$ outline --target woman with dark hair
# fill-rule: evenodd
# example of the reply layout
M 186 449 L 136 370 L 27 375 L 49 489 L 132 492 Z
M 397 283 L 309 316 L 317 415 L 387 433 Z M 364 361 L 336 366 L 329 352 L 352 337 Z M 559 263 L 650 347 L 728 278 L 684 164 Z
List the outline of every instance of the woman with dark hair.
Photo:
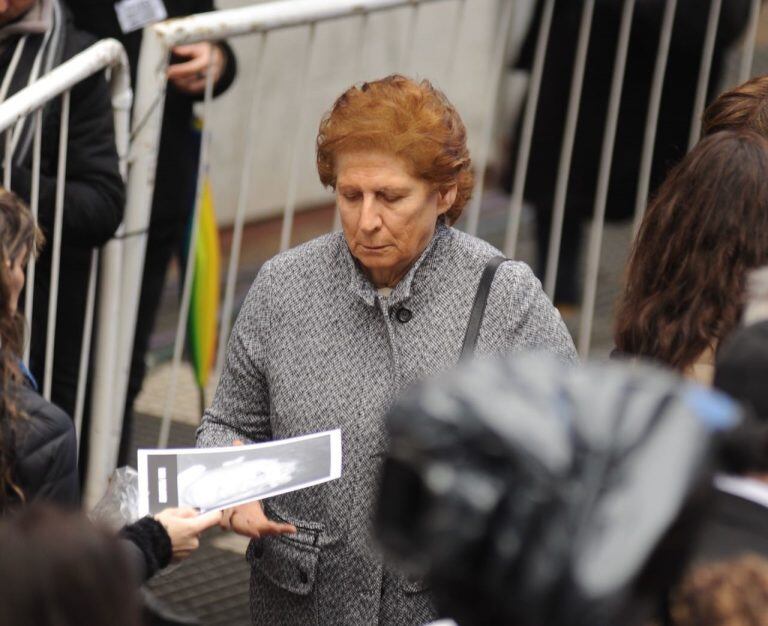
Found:
M 140 605 L 129 562 L 120 543 L 112 534 L 94 526 L 82 514 L 61 511 L 34 504 L 0 522 L 0 608 L 0 623 L 7 625 L 63 626 L 140 626 Z
M 752 131 L 724 131 L 705 138 L 670 173 L 646 212 L 628 264 L 624 291 L 618 302 L 615 330 L 615 340 L 618 351 L 627 355 L 654 359 L 700 382 L 711 384 L 714 368 L 714 354 L 719 344 L 737 325 L 743 308 L 746 271 L 768 263 L 768 141 Z
M 67 414 L 37 393 L 35 381 L 21 360 L 24 321 L 17 309 L 19 296 L 24 286 L 26 261 L 31 254 L 36 254 L 42 244 L 42 236 L 29 210 L 15 195 L 0 188 L 0 385 L 0 516 L 29 501 L 42 500 L 69 508 L 76 508 L 79 503 L 79 489 L 77 475 L 77 443 L 73 423 Z M 125 554 L 132 563 L 136 580 L 143 581 L 170 563 L 171 559 L 182 560 L 199 546 L 198 537 L 203 531 L 219 522 L 221 516 L 216 512 L 198 516 L 194 509 L 166 509 L 154 517 L 147 517 L 123 528 L 121 532 Z
M 77 446 L 74 425 L 66 413 L 40 396 L 36 391 L 36 382 L 21 361 L 24 321 L 18 310 L 18 299 L 24 284 L 24 270 L 29 255 L 36 255 L 42 246 L 43 238 L 30 213 L 15 195 L 0 188 L 0 483 L 0 514 L 16 502 L 43 499 L 65 506 L 76 507 L 80 501 L 76 463 Z
M 768 138 L 768 76 L 758 76 L 722 94 L 705 110 L 702 120 L 702 135 L 709 135 L 725 130 L 752 130 Z

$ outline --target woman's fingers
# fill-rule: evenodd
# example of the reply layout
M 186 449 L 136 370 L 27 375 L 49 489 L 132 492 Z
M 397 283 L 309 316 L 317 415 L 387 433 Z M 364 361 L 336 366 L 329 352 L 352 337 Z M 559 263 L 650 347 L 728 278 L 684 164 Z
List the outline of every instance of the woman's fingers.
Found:
M 266 533 L 271 535 L 286 534 L 295 534 L 297 531 L 296 527 L 290 524 L 284 523 L 279 523 L 270 521 L 269 526 L 266 530 Z
M 194 526 L 197 532 L 200 533 L 220 523 L 223 517 L 223 511 L 212 511 L 203 514 L 197 515 L 194 520 Z

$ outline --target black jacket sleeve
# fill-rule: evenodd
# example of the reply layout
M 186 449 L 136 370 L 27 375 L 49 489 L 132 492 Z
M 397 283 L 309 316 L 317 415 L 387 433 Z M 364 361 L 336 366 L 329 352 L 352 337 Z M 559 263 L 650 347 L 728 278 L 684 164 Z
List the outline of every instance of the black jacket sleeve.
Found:
M 71 93 L 63 220 L 63 241 L 68 245 L 84 247 L 100 246 L 111 238 L 122 220 L 124 205 L 124 184 L 120 175 L 115 140 L 112 108 L 107 84 L 103 74 L 97 74 L 75 86 Z M 43 133 L 43 166 L 40 179 L 39 219 L 47 235 L 51 235 L 54 222 L 58 155 L 60 103 L 46 109 Z M 31 153 L 24 166 L 14 166 L 12 173 L 12 186 L 28 202 L 31 194 Z M 65 59 L 86 48 L 93 40 L 70 28 L 67 32 Z
M 14 439 L 15 475 L 27 501 L 43 500 L 68 508 L 79 506 L 79 486 L 77 468 L 77 443 L 73 422 L 64 412 L 31 389 L 24 387 L 18 390 L 18 406 L 24 415 L 15 426 Z
M 172 555 L 172 546 L 170 538 L 166 530 L 161 523 L 148 515 L 132 524 L 124 526 L 119 533 L 124 542 L 124 548 L 130 560 L 134 564 L 138 579 L 142 583 L 146 581 L 161 569 L 169 565 Z

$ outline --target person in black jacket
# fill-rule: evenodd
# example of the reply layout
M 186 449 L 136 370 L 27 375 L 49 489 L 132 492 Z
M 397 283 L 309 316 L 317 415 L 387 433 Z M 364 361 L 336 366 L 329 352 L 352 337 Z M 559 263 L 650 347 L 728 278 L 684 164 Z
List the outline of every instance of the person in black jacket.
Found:
M 578 273 L 583 223 L 593 215 L 602 144 L 623 2 L 616 0 L 596 0 L 565 208 L 565 216 L 554 299 L 558 305 L 574 305 L 580 301 Z M 556 0 L 548 43 L 525 188 L 525 199 L 535 207 L 538 274 L 543 278 L 545 273 L 558 166 L 561 151 L 583 0 Z M 633 17 L 606 211 L 607 219 L 620 220 L 633 216 L 648 106 L 665 0 L 637 0 Z M 691 120 L 711 0 L 679 0 L 677 7 L 664 85 L 652 165 L 651 192 L 661 183 L 667 172 L 687 151 Z M 720 82 L 725 52 L 743 31 L 749 15 L 750 0 L 727 0 L 722 6 L 709 85 L 709 96 Z M 531 70 L 544 1 L 538 0 L 534 17 L 516 63 L 518 69 Z M 506 184 L 510 186 L 518 147 L 514 144 Z
M 18 299 L 24 284 L 24 269 L 28 256 L 38 253 L 43 238 L 33 221 L 30 212 L 10 193 L 0 188 L 0 382 L 0 487 L 0 513 L 21 501 L 45 500 L 70 508 L 79 506 L 79 490 L 77 474 L 77 443 L 73 422 L 66 413 L 40 396 L 35 389 L 37 383 L 21 362 L 23 320 L 17 310 Z
M 168 265 L 173 257 L 181 258 L 184 239 L 191 213 L 197 169 L 199 148 L 197 139 L 192 131 L 193 103 L 203 97 L 209 54 L 213 54 L 214 96 L 221 94 L 232 84 L 236 74 L 236 59 L 231 47 L 224 41 L 216 41 L 212 47 L 207 43 L 179 46 L 174 49 L 168 74 L 169 81 L 166 97 L 157 167 L 156 179 L 129 383 L 119 460 L 119 464 L 127 464 L 133 403 L 140 390 L 146 370 L 145 358 L 158 310 Z M 73 11 L 77 26 L 99 37 L 115 37 L 125 45 L 135 84 L 142 33 L 140 29 L 125 34 L 121 29 L 112 0 L 66 0 Z M 164 4 L 169 18 L 215 10 L 214 0 L 165 0 Z
M 100 73 L 82 81 L 71 90 L 63 221 L 60 280 L 58 293 L 67 295 L 58 300 L 51 399 L 69 415 L 74 413 L 91 251 L 111 239 L 122 220 L 124 205 L 124 185 L 119 172 L 113 125 L 113 113 L 106 81 Z M 0 100 L 12 95 L 89 46 L 95 39 L 75 29 L 68 11 L 55 0 L 17 0 L 0 4 Z M 61 101 L 58 97 L 43 108 L 42 149 L 39 207 L 39 222 L 47 238 L 52 241 L 56 188 Z M 42 252 L 37 265 L 34 293 L 30 369 L 41 383 L 45 365 L 45 342 L 51 279 L 51 247 Z M 28 202 L 31 196 L 32 168 L 33 116 L 29 116 L 13 133 L 11 189 Z
M 735 453 L 730 455 L 733 464 L 728 473 L 715 477 L 716 498 L 697 550 L 699 560 L 713 560 L 738 556 L 747 552 L 753 552 L 768 558 L 768 461 L 768 436 L 768 391 L 766 387 L 768 372 L 768 321 L 761 321 L 737 330 L 724 342 L 716 357 L 714 385 L 748 407 L 754 420 L 753 425 L 739 435 Z

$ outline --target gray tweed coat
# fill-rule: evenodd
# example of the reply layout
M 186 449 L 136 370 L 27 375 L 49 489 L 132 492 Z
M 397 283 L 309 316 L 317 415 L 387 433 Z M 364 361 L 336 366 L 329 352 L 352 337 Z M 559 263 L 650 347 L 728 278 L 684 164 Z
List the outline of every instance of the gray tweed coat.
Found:
M 296 436 L 340 427 L 344 454 L 342 479 L 264 501 L 268 516 L 295 524 L 297 535 L 251 541 L 247 556 L 252 566 L 251 605 L 254 625 L 327 625 L 422 624 L 437 617 L 423 582 L 400 576 L 377 555 L 368 534 L 368 522 L 375 503 L 377 478 L 386 444 L 383 416 L 395 396 L 411 383 L 456 365 L 478 283 L 487 260 L 500 253 L 487 243 L 439 223 L 430 245 L 388 297 L 382 299 L 357 267 L 341 233 L 330 234 L 276 256 L 262 267 L 240 312 L 229 342 L 227 361 L 211 407 L 205 413 L 198 433 L 197 446 L 229 445 L 236 438 L 254 442 Z M 478 355 L 527 349 L 546 350 L 569 360 L 576 359 L 573 343 L 559 316 L 526 264 L 510 261 L 499 268 L 491 290 L 477 346 Z

